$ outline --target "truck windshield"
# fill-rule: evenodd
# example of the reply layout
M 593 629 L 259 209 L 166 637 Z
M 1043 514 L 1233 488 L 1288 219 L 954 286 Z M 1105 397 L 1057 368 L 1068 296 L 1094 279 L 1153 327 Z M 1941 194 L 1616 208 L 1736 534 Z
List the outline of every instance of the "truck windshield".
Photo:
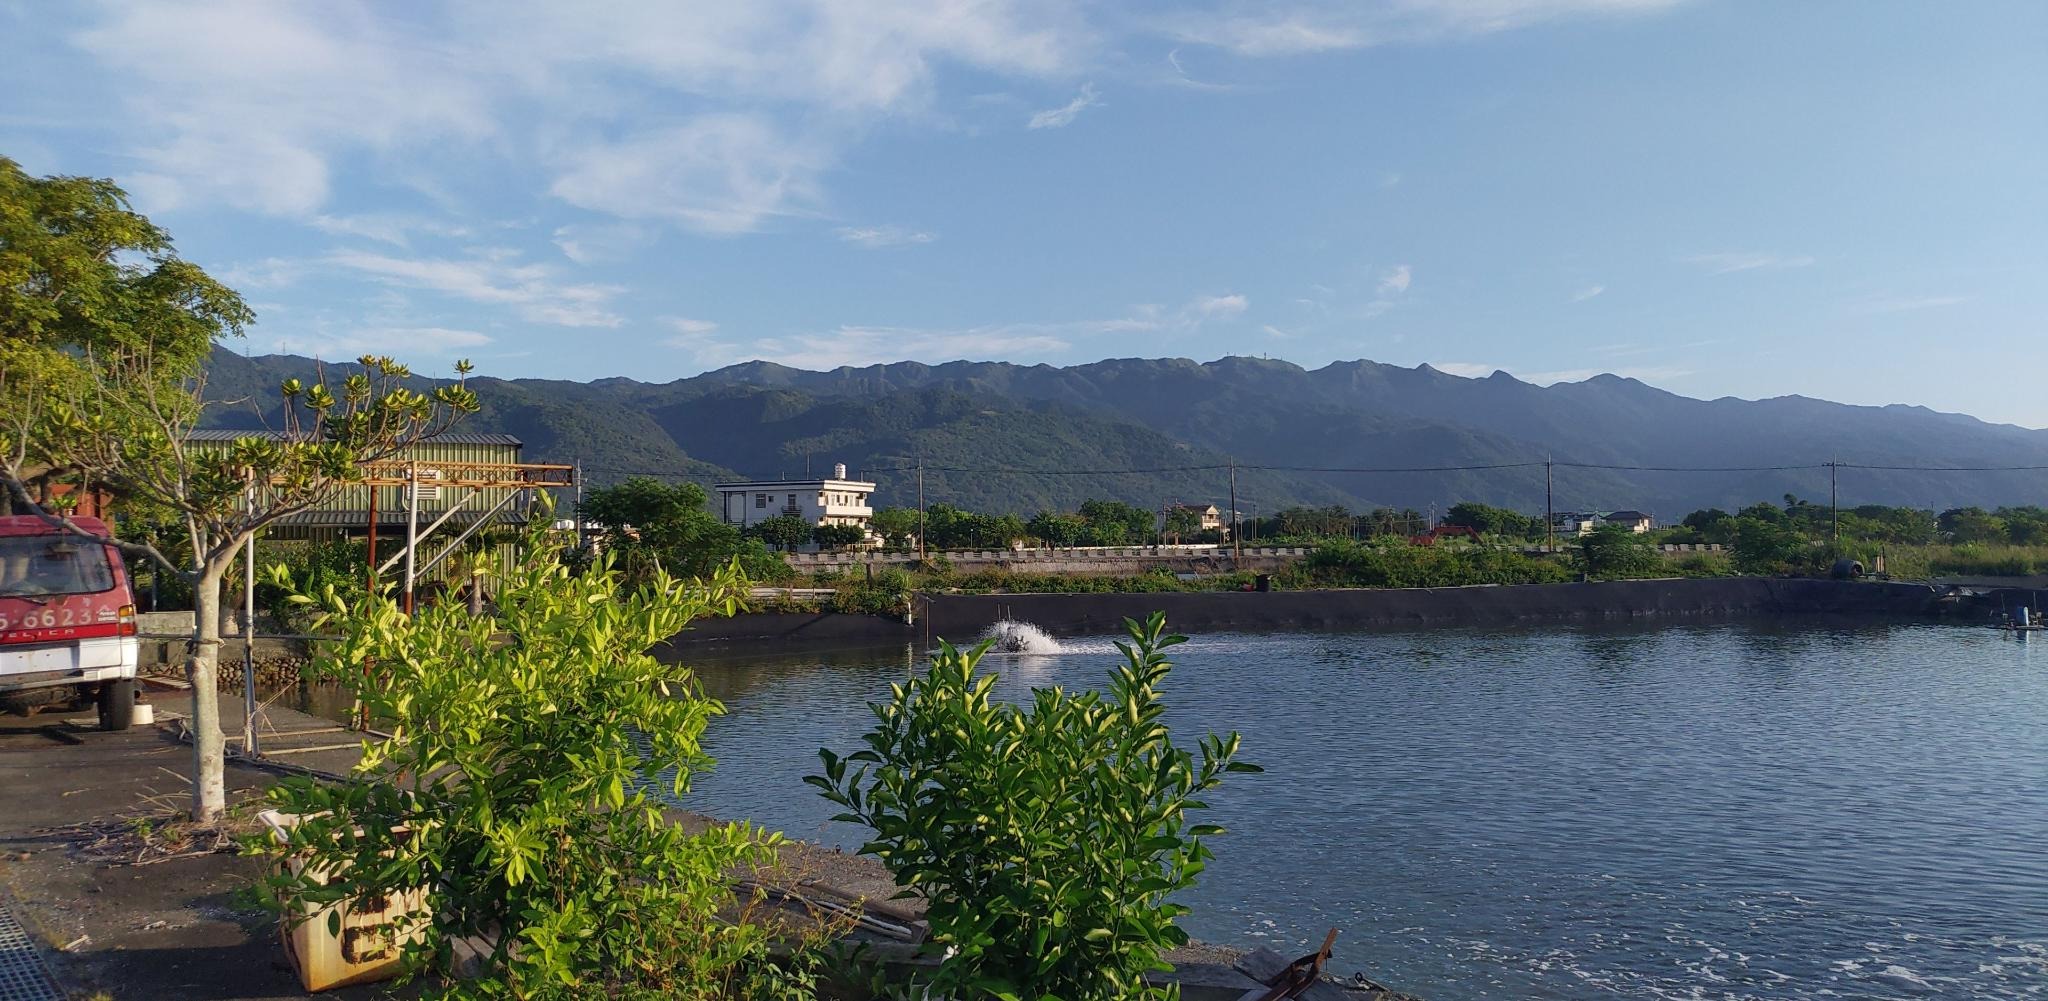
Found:
M 11 597 L 95 593 L 111 589 L 115 581 L 105 546 L 75 540 L 42 536 L 0 537 L 0 597 Z

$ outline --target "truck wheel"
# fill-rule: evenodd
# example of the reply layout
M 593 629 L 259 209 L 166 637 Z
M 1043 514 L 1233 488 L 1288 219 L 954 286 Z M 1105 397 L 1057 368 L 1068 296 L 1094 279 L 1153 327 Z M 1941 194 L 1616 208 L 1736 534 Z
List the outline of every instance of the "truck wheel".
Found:
M 131 726 L 136 701 L 135 682 L 131 679 L 120 679 L 102 684 L 98 696 L 98 713 L 100 728 L 105 731 L 123 731 Z

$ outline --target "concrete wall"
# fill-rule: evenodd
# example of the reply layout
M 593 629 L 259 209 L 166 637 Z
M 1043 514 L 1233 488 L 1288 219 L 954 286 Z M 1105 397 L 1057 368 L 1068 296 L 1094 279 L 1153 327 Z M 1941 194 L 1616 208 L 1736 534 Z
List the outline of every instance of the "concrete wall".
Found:
M 1486 626 L 1544 622 L 1669 621 L 1767 616 L 1894 618 L 1933 617 L 1944 613 L 1936 590 L 1925 585 L 1802 579 L 1722 578 L 1420 589 L 1112 594 L 920 595 L 916 626 L 878 617 L 823 614 L 762 614 L 702 622 L 671 644 L 726 640 L 823 640 L 842 643 L 898 641 L 932 636 L 962 640 L 977 636 L 994 622 L 1007 617 L 1029 621 L 1059 636 L 1120 632 L 1122 619 L 1164 610 L 1175 628 L 1191 632 Z

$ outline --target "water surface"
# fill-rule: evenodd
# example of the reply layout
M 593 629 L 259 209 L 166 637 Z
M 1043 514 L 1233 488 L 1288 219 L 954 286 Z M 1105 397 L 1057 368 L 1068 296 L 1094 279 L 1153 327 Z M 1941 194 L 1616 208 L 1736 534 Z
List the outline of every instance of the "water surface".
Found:
M 1303 951 L 1330 926 L 1341 928 L 1338 965 L 1442 1001 L 1464 998 L 2018 998 L 2048 995 L 2048 645 L 1974 628 L 1923 625 L 1811 629 L 1718 625 L 1645 630 L 1441 631 L 1388 634 L 1204 635 L 1179 648 L 1167 693 L 1178 732 L 1237 729 L 1264 775 L 1232 776 L 1207 819 L 1229 826 L 1185 924 L 1196 937 Z M 694 788 L 686 805 L 852 848 L 861 833 L 826 820 L 834 809 L 801 782 L 821 745 L 851 751 L 868 722 L 864 705 L 920 665 L 917 651 L 901 648 L 703 662 L 704 683 L 732 709 L 707 735 L 720 768 Z M 1098 686 L 1114 655 L 1107 639 L 1068 640 L 1062 656 L 1005 658 L 1001 692 L 1016 699 L 1034 685 Z

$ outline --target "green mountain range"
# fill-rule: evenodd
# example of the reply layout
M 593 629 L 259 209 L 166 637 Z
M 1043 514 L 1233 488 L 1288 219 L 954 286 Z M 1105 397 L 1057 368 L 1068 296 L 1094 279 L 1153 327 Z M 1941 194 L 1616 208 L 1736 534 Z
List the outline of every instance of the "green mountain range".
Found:
M 1479 380 L 1358 360 L 1310 370 L 1278 360 L 1227 358 L 1203 364 L 1181 359 L 1119 359 L 1066 367 L 1001 363 L 893 364 L 815 372 L 755 361 L 668 383 L 472 378 L 485 406 L 463 429 L 517 434 L 530 461 L 581 462 L 592 484 L 643 474 L 698 482 L 827 473 L 835 462 L 878 482 L 878 504 L 916 504 L 920 463 L 926 500 L 994 512 L 1069 509 L 1092 496 L 1154 507 L 1171 500 L 1226 505 L 1234 457 L 1239 508 L 1268 512 L 1292 505 L 1444 507 L 1465 499 L 1541 512 L 1548 491 L 1556 509 L 1642 509 L 1670 519 L 1704 506 L 1734 507 L 1791 493 L 1826 501 L 1831 470 L 1805 467 L 1837 460 L 1842 505 L 1878 503 L 1931 507 L 2039 503 L 2048 497 L 2048 433 L 1907 406 L 1858 407 L 1805 398 L 1697 400 L 1612 375 L 1541 388 L 1500 373 Z M 318 363 L 297 356 L 244 357 L 221 351 L 208 370 L 209 427 L 261 427 L 275 422 L 275 387 L 284 377 L 310 377 Z

